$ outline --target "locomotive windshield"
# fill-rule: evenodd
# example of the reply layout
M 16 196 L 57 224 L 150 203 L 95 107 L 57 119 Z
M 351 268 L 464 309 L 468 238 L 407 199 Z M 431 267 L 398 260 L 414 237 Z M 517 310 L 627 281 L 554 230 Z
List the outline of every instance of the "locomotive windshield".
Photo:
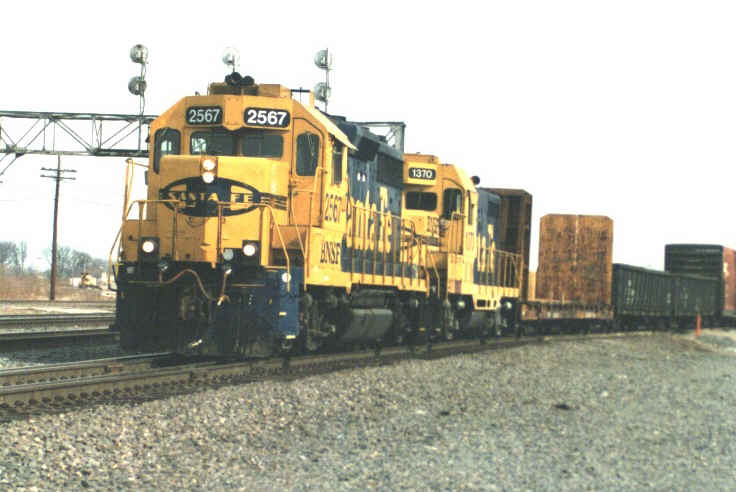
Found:
M 236 155 L 236 135 L 230 132 L 222 130 L 215 130 L 211 131 L 202 131 L 192 133 L 190 143 L 190 153 L 193 155 L 199 154 L 218 155 L 225 155 L 229 156 Z
M 242 155 L 252 157 L 272 157 L 281 158 L 283 150 L 283 140 L 282 136 L 276 133 L 271 133 L 259 130 L 247 130 L 242 136 Z
M 405 202 L 406 209 L 417 210 L 434 211 L 437 206 L 437 196 L 435 193 L 427 192 L 416 192 L 410 191 L 406 193 Z
M 192 133 L 190 141 L 190 151 L 191 155 L 201 154 L 231 156 L 238 156 L 280 158 L 283 153 L 283 137 L 278 133 L 261 130 L 243 130 L 239 132 L 230 132 L 226 130 L 219 129 L 210 131 L 200 131 Z

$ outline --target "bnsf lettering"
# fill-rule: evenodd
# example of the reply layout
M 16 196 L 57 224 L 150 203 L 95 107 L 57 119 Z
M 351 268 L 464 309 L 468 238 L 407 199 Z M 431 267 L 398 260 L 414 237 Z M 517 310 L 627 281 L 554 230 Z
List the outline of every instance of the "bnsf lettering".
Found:
M 330 194 L 326 194 L 325 199 L 325 204 L 323 217 L 325 221 L 334 222 L 338 222 L 340 216 L 340 212 L 342 197 Z
M 341 244 L 338 242 L 323 242 L 321 250 L 321 254 L 320 263 L 333 264 L 339 264 L 340 258 Z

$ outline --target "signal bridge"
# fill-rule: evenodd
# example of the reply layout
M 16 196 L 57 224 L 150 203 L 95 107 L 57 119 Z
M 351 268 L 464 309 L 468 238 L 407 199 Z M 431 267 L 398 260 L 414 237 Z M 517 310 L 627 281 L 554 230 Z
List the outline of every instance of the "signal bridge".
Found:
M 0 110 L 0 157 L 0 178 L 16 160 L 26 154 L 91 156 L 106 157 L 148 157 L 146 141 L 150 124 L 157 117 L 154 115 L 48 112 L 11 111 Z

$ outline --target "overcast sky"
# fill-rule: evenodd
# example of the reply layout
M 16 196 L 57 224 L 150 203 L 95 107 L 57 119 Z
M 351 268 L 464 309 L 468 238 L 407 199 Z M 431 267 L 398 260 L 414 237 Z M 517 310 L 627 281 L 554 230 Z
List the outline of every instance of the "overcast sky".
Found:
M 127 56 L 131 45 L 141 42 L 150 49 L 146 114 L 159 114 L 183 96 L 206 91 L 207 82 L 223 80 L 226 70 L 220 59 L 225 46 L 237 46 L 241 55 L 240 71 L 260 82 L 310 88 L 323 77 L 312 61 L 314 52 L 327 46 L 335 54 L 330 112 L 358 120 L 401 120 L 407 123 L 406 151 L 435 154 L 480 176 L 482 186 L 526 189 L 534 195 L 532 267 L 536 266 L 538 218 L 547 213 L 601 214 L 614 219 L 614 261 L 662 269 L 664 244 L 672 242 L 705 242 L 736 247 L 734 215 L 736 108 L 736 3 L 730 1 L 514 1 L 421 3 L 381 2 L 252 2 L 201 3 L 128 1 L 102 5 L 98 2 L 7 2 L 2 6 L 0 110 L 136 113 L 139 102 L 127 92 L 127 80 L 138 72 Z M 124 167 L 123 158 L 63 158 L 63 167 L 77 169 L 76 181 L 62 184 L 59 243 L 105 258 L 120 224 Z M 0 240 L 27 240 L 35 264 L 51 241 L 54 181 L 40 178 L 39 168 L 56 166 L 56 157 L 27 155 L 18 160 L 0 179 Z

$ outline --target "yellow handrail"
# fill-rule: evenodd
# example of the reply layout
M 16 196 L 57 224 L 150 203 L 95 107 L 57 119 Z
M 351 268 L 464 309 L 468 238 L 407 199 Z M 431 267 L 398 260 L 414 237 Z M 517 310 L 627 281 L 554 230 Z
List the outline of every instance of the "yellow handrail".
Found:
M 265 209 L 269 210 L 271 221 L 271 227 L 275 226 L 279 238 L 286 262 L 286 270 L 290 278 L 291 277 L 289 256 L 280 226 L 275 219 L 275 213 L 270 205 L 258 203 L 256 204 L 248 204 L 232 202 L 225 202 L 217 201 L 218 212 L 217 216 L 218 222 L 217 253 L 219 257 L 222 253 L 222 211 L 223 207 L 244 206 Z M 137 200 L 131 203 L 124 217 L 128 216 L 132 210 L 133 206 L 137 204 L 139 208 L 138 219 L 138 241 L 140 242 L 142 236 L 143 218 L 142 207 L 151 204 L 172 204 L 174 208 L 173 212 L 172 245 L 171 257 L 175 258 L 175 249 L 176 235 L 178 227 L 177 217 L 179 213 L 179 209 L 180 201 L 171 199 L 160 200 Z M 110 267 L 112 270 L 112 252 L 122 232 L 122 223 L 112 247 L 110 255 Z M 287 292 L 290 292 L 290 282 L 286 283 Z M 273 265 L 266 265 L 269 267 Z

